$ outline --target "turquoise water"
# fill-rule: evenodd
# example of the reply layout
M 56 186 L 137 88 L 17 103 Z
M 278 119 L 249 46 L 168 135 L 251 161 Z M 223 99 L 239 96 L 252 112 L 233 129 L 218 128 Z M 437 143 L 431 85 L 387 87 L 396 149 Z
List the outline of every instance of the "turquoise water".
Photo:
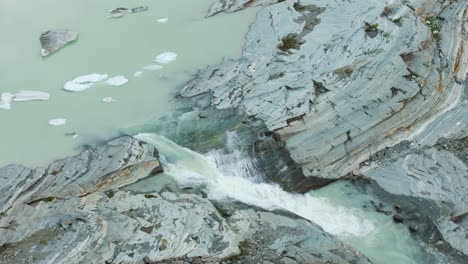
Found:
M 79 151 L 79 146 L 85 143 L 108 139 L 127 127 L 141 124 L 171 110 L 171 96 L 199 70 L 210 64 L 218 63 L 223 57 L 240 57 L 243 38 L 255 16 L 256 9 L 229 15 L 222 15 L 206 19 L 205 15 L 213 0 L 143 0 L 139 1 L 117 0 L 0 0 L 0 62 L 0 93 L 24 90 L 35 90 L 47 92 L 51 96 L 49 101 L 13 102 L 11 110 L 0 109 L 0 166 L 16 163 L 32 166 L 43 166 L 55 159 L 75 154 Z M 78 31 L 80 35 L 77 41 L 45 59 L 40 56 L 39 35 L 46 30 L 65 28 Z M 122 75 L 129 79 L 128 83 L 119 87 L 100 84 L 82 92 L 72 93 L 63 90 L 64 84 L 74 78 L 94 73 L 107 74 L 111 76 Z M 119 7 L 134 7 L 144 5 L 150 7 L 147 12 L 130 14 L 118 19 L 106 19 L 108 9 Z M 157 64 L 152 61 L 157 55 L 168 51 L 176 53 L 178 59 L 167 64 L 160 64 L 164 67 L 157 71 L 144 71 L 144 66 Z M 57 118 L 66 118 L 66 125 L 56 127 L 49 125 L 47 121 Z M 101 100 L 111 96 L 115 101 L 107 104 Z M 136 71 L 144 72 L 141 77 L 132 77 Z M 168 18 L 167 23 L 158 23 L 160 18 Z M 76 133 L 78 137 L 66 136 L 65 133 Z
M 292 212 L 305 218 L 319 225 L 325 230 L 369 257 L 372 262 L 378 264 L 412 264 L 427 263 L 425 253 L 417 241 L 412 238 L 406 226 L 393 223 L 392 217 L 376 212 L 372 207 L 364 208 L 363 205 L 369 205 L 371 197 L 360 192 L 347 182 L 339 182 L 303 195 L 285 192 L 278 186 L 264 183 L 256 169 L 255 163 L 246 152 L 236 148 L 225 151 L 212 151 L 203 155 L 182 147 L 163 137 L 153 134 L 138 134 L 137 138 L 154 145 L 159 151 L 165 161 L 165 174 L 143 180 L 126 189 L 136 191 L 160 191 L 164 185 L 171 187 L 175 184 L 181 188 L 192 187 L 204 189 L 210 199 L 217 200 L 233 199 L 269 210 L 280 209 Z M 235 138 L 228 136 L 228 140 L 234 141 L 225 145 L 235 145 Z

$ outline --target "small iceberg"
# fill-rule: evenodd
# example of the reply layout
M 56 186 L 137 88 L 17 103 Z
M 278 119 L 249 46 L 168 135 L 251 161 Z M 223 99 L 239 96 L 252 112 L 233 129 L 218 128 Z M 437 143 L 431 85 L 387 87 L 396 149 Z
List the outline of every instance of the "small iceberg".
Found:
M 169 19 L 167 18 L 160 18 L 162 19 L 158 19 L 157 22 L 160 23 L 164 23 L 168 22 Z
M 139 71 L 138 71 L 136 72 L 135 72 L 133 76 L 139 78 L 137 77 L 141 77 L 143 74 L 143 72 Z
M 30 101 L 38 100 L 43 101 L 49 100 L 50 96 L 50 94 L 45 92 L 39 91 L 20 91 L 18 92 L 13 94 L 13 101 L 19 102 Z
M 116 100 L 111 97 L 106 97 L 101 100 L 106 103 L 110 103 L 116 101 Z
M 164 52 L 160 54 L 154 59 L 154 61 L 159 63 L 166 64 L 171 62 L 177 59 L 177 54 L 173 52 Z
M 159 65 L 150 65 L 146 66 L 142 69 L 147 70 L 154 71 L 162 69 L 163 67 Z
M 62 118 L 59 118 L 55 119 L 49 120 L 48 124 L 52 126 L 60 126 L 65 125 L 66 121 L 66 119 Z
M 149 8 L 146 6 L 138 6 L 140 7 L 131 8 L 127 8 L 121 7 L 109 10 L 108 12 L 110 15 L 106 18 L 120 18 L 127 14 L 132 13 L 137 13 L 147 11 Z
M 18 91 L 20 92 L 12 93 L 8 93 L 8 92 L 0 94 L 0 109 L 4 109 L 7 110 L 11 109 L 11 102 L 13 101 L 18 102 L 22 102 L 40 100 L 42 101 L 49 100 L 50 96 L 48 93 L 40 91 Z
M 104 83 L 109 85 L 116 86 L 120 86 L 126 84 L 128 81 L 129 80 L 125 77 L 120 75 L 118 76 L 112 77 L 105 81 Z
M 11 109 L 11 102 L 13 98 L 13 94 L 9 93 L 2 93 L 0 96 L 0 109 L 4 109 L 7 110 Z
M 95 73 L 87 75 L 78 77 L 68 82 L 64 85 L 63 89 L 68 91 L 77 92 L 83 91 L 90 88 L 95 84 L 104 80 L 108 78 L 108 74 L 100 74 Z

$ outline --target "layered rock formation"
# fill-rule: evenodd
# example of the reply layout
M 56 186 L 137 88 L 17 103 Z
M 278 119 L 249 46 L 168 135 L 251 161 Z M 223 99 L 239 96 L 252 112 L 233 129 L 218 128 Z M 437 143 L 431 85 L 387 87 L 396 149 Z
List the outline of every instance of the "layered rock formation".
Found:
M 227 125 L 229 130 L 244 131 L 246 127 L 258 133 L 260 139 L 252 143 L 253 150 L 260 160 L 283 160 L 282 166 L 272 166 L 267 174 L 290 190 L 301 192 L 337 179 L 363 177 L 374 181 L 366 191 L 378 193 L 392 207 L 396 202 L 403 216 L 395 216 L 398 222 L 403 221 L 416 236 L 453 258 L 454 264 L 467 262 L 467 199 L 466 195 L 467 173 L 466 162 L 455 149 L 440 148 L 441 142 L 465 142 L 468 135 L 468 114 L 466 89 L 468 72 L 468 2 L 423 0 L 405 1 L 323 1 L 319 0 L 255 1 L 221 1 L 210 10 L 209 15 L 225 12 L 234 12 L 252 6 L 264 5 L 246 37 L 246 42 L 241 60 L 224 60 L 221 64 L 209 67 L 181 90 L 181 96 L 194 101 L 193 111 L 178 120 L 176 127 L 190 123 L 202 124 L 212 117 L 210 112 L 221 113 L 230 112 L 241 120 L 241 126 Z M 466 154 L 466 144 L 452 143 L 461 147 Z M 277 171 L 288 171 L 280 175 Z
M 247 115 L 263 121 L 271 132 L 281 138 L 295 163 L 301 166 L 304 175 L 333 179 L 346 175 L 372 154 L 383 148 L 413 137 L 419 133 L 437 117 L 454 108 L 460 102 L 467 71 L 467 53 L 466 29 L 467 3 L 463 1 L 444 2 L 432 1 L 415 1 L 411 3 L 396 1 L 282 1 L 262 9 L 246 38 L 246 43 L 241 60 L 225 60 L 219 65 L 209 67 L 181 91 L 182 97 L 194 97 L 210 93 L 210 104 L 218 109 L 242 108 Z M 219 12 L 224 7 L 228 13 L 245 7 L 245 1 L 223 1 L 224 5 L 213 7 Z
M 128 136 L 113 140 L 102 146 L 86 150 L 79 155 L 55 162 L 46 169 L 30 169 L 14 165 L 0 169 L 0 189 L 4 195 L 0 200 L 0 263 L 202 263 L 210 263 L 235 260 L 268 260 L 274 263 L 332 262 L 337 263 L 369 263 L 366 257 L 327 234 L 319 227 L 297 216 L 282 212 L 269 212 L 239 204 L 214 205 L 202 195 L 172 192 L 137 194 L 119 189 L 144 178 L 162 171 L 155 148 Z

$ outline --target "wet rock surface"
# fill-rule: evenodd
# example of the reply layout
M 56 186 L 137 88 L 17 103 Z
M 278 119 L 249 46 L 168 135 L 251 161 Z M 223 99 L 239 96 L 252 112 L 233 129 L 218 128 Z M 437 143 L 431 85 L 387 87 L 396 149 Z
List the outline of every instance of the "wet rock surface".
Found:
M 41 55 L 44 57 L 48 56 L 62 48 L 68 44 L 75 41 L 78 37 L 78 32 L 66 29 L 59 29 L 55 30 L 50 30 L 45 32 L 41 34 L 40 38 L 41 48 L 42 46 Z
M 290 160 L 282 168 L 286 175 L 297 172 L 298 177 L 273 176 L 272 180 L 289 190 L 301 192 L 341 178 L 362 177 L 373 180 L 372 188 L 366 188 L 365 192 L 376 192 L 387 204 L 376 209 L 394 218 L 397 223 L 406 225 L 415 236 L 446 256 L 451 264 L 467 262 L 467 196 L 466 139 L 468 135 L 467 103 L 468 45 L 468 3 L 464 1 L 383 1 L 379 2 L 349 1 L 292 0 L 275 2 L 252 1 L 221 1 L 213 6 L 210 15 L 222 12 L 234 12 L 250 6 L 264 5 L 246 38 L 246 42 L 241 60 L 224 60 L 221 64 L 209 67 L 181 90 L 181 97 L 190 99 L 194 105 L 190 120 L 197 124 L 210 111 L 235 110 L 241 117 L 241 128 L 257 123 L 263 124 L 263 131 L 252 146 L 263 146 L 259 150 L 253 147 L 254 157 L 275 162 L 279 157 L 268 153 L 278 149 L 286 151 L 281 160 Z M 228 130 L 240 130 L 233 124 Z
M 409 203 L 421 204 L 418 206 L 411 206 L 412 210 L 407 211 L 409 219 L 414 221 L 413 227 L 425 225 L 425 228 L 416 228 L 414 232 L 421 230 L 433 230 L 421 236 L 427 241 L 433 239 L 432 243 L 441 243 L 444 239 L 456 250 L 468 255 L 468 231 L 465 220 L 468 210 L 468 169 L 466 165 L 466 156 L 468 152 L 466 145 L 467 138 L 457 139 L 447 139 L 441 138 L 433 147 L 419 147 L 406 144 L 406 148 L 401 148 L 402 145 L 396 146 L 396 151 L 391 148 L 376 154 L 377 158 L 373 157 L 372 161 L 361 167 L 359 174 L 374 180 L 379 187 L 391 194 L 406 197 L 401 199 L 405 206 Z M 399 215 L 398 220 L 405 223 L 405 217 Z M 428 206 L 421 205 L 423 200 L 432 205 Z M 389 201 L 400 198 L 392 197 Z
M 273 263 L 303 263 L 307 261 L 332 261 L 336 263 L 370 263 L 365 256 L 326 233 L 318 226 L 290 213 L 282 212 L 270 212 L 240 204 L 214 204 L 202 194 L 167 191 L 137 194 L 119 189 L 149 176 L 153 176 L 162 171 L 155 148 L 126 135 L 99 147 L 89 149 L 77 156 L 55 162 L 46 169 L 30 169 L 14 165 L 0 169 L 1 192 L 5 194 L 0 201 L 0 263 L 179 263 L 209 263 L 230 262 L 232 258 L 248 260 L 269 260 Z M 250 247 L 248 251 L 245 245 L 255 245 L 255 251 Z M 283 259 L 277 259 L 276 255 L 281 255 Z

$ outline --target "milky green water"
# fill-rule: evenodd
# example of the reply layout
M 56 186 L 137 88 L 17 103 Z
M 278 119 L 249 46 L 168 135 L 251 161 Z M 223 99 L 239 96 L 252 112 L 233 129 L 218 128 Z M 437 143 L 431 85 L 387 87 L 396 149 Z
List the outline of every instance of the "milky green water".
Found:
M 0 0 L 0 92 L 15 92 L 21 90 L 37 90 L 51 93 L 50 101 L 13 103 L 11 110 L 0 109 L 0 166 L 16 163 L 32 166 L 43 166 L 55 159 L 77 154 L 81 144 L 99 139 L 107 139 L 127 127 L 137 125 L 171 110 L 171 95 L 191 78 L 194 73 L 207 65 L 217 63 L 224 57 L 234 58 L 240 56 L 243 38 L 255 16 L 256 9 L 229 15 L 222 15 L 207 19 L 204 17 L 213 0 L 78 0 Z M 39 36 L 45 30 L 67 28 L 80 32 L 79 40 L 45 59 L 40 56 Z M 98 85 L 79 93 L 66 92 L 62 88 L 67 81 L 92 73 L 105 73 L 111 75 L 123 75 L 129 79 L 128 83 L 119 87 Z M 165 51 L 177 52 L 177 59 L 158 71 L 143 71 L 143 67 L 151 64 L 154 57 Z M 135 7 L 141 5 L 149 6 L 149 11 L 136 14 L 130 14 L 118 19 L 107 19 L 107 10 L 118 7 Z M 56 118 L 67 118 L 66 125 L 58 127 L 49 126 L 48 121 Z M 101 102 L 104 97 L 112 97 L 117 101 L 110 103 Z M 144 72 L 142 77 L 134 79 L 133 74 L 138 71 Z M 158 18 L 169 18 L 168 23 L 157 23 Z M 76 132 L 80 137 L 73 138 L 64 134 Z

